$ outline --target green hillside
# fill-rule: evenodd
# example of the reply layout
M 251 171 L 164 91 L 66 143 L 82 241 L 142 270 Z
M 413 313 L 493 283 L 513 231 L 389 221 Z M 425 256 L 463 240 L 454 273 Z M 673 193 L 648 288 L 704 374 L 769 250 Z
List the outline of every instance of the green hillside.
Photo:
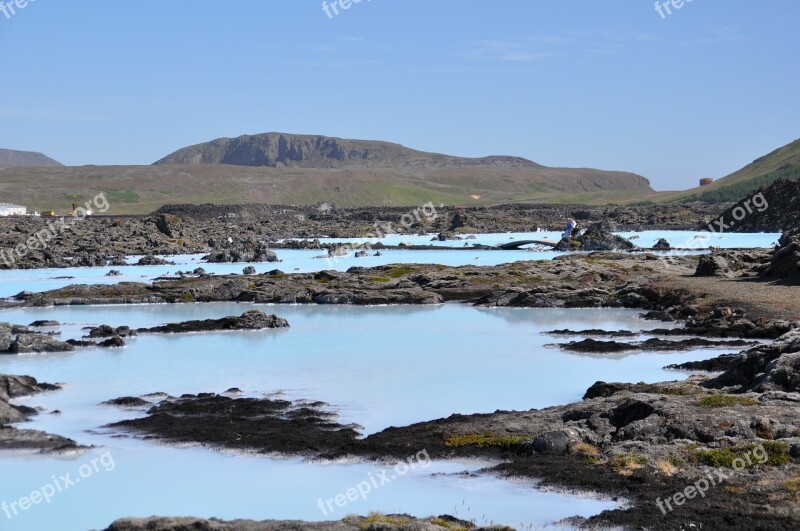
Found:
M 672 201 L 734 202 L 762 187 L 769 186 L 779 179 L 800 179 L 800 139 L 793 142 L 770 153 L 758 159 L 740 170 L 717 181 L 711 185 L 673 194 L 663 196 L 661 200 Z

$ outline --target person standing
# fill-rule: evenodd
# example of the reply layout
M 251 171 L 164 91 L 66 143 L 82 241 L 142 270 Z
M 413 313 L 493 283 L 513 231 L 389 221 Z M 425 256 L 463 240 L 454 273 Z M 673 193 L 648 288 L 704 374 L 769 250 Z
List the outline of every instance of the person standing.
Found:
M 572 217 L 568 218 L 565 231 L 561 238 L 564 240 L 568 240 L 572 238 L 573 233 L 577 228 L 577 223 Z

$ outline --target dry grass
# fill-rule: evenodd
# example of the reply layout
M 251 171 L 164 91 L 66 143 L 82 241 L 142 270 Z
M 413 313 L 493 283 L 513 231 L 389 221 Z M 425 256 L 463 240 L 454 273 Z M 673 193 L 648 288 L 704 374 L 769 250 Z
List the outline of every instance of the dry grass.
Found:
M 581 443 L 576 443 L 570 446 L 570 453 L 581 456 L 588 457 L 596 457 L 600 455 L 600 450 L 595 446 L 587 443 L 579 442 Z
M 676 465 L 669 461 L 663 460 L 656 463 L 655 467 L 657 471 L 661 474 L 665 476 L 671 476 L 678 472 L 678 469 Z
M 629 454 L 625 454 L 621 455 L 617 455 L 610 459 L 609 463 L 613 471 L 624 476 L 630 476 L 637 470 L 644 468 L 648 461 L 647 457 L 641 456 L 636 456 Z

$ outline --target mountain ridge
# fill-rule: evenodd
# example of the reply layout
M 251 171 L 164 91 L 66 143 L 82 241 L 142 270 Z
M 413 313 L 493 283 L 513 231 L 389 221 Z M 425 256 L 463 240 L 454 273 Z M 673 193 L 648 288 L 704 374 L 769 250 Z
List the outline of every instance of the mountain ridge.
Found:
M 219 164 L 281 168 L 292 167 L 315 169 L 390 168 L 496 167 L 517 168 L 539 168 L 544 167 L 523 157 L 501 156 L 491 156 L 478 158 L 460 157 L 411 149 L 400 144 L 383 141 L 350 139 L 320 135 L 292 134 L 275 132 L 250 135 L 242 135 L 234 138 L 224 137 L 179 149 L 154 163 L 156 165 L 185 164 Z
M 37 152 L 24 151 L 5 149 L 0 149 L 0 166 L 33 167 L 63 167 L 63 164 L 41 153 Z

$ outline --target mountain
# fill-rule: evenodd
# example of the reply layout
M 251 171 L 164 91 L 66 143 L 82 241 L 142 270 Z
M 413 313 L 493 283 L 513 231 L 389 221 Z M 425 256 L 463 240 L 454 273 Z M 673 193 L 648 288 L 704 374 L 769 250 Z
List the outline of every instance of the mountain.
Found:
M 40 153 L 2 149 L 0 149 L 0 166 L 31 167 L 59 167 L 64 165 Z
M 711 185 L 693 189 L 676 195 L 672 200 L 698 200 L 708 202 L 736 202 L 762 187 L 768 187 L 780 179 L 795 180 L 800 179 L 800 138 L 764 156 L 757 159 L 743 168 L 717 181 Z
M 273 132 L 255 135 L 244 135 L 237 138 L 222 138 L 181 149 L 156 162 L 157 165 L 176 164 L 218 164 L 280 168 L 285 167 L 325 169 L 379 168 L 452 168 L 473 167 L 538 168 L 543 167 L 524 158 L 498 156 L 479 158 L 466 158 L 419 151 L 389 142 L 345 139 L 315 135 L 298 135 Z
M 0 196 L 38 210 L 68 210 L 73 196 L 89 199 L 101 191 L 106 194 L 114 214 L 150 212 L 165 204 L 189 203 L 310 205 L 325 202 L 345 206 L 418 206 L 428 202 L 477 206 L 516 202 L 604 203 L 631 199 L 654 193 L 647 179 L 632 173 L 581 168 L 549 168 L 519 157 L 464 158 L 418 151 L 387 142 L 350 140 L 318 136 L 270 133 L 231 139 L 220 139 L 179 150 L 150 166 L 98 166 L 35 168 L 0 168 Z

